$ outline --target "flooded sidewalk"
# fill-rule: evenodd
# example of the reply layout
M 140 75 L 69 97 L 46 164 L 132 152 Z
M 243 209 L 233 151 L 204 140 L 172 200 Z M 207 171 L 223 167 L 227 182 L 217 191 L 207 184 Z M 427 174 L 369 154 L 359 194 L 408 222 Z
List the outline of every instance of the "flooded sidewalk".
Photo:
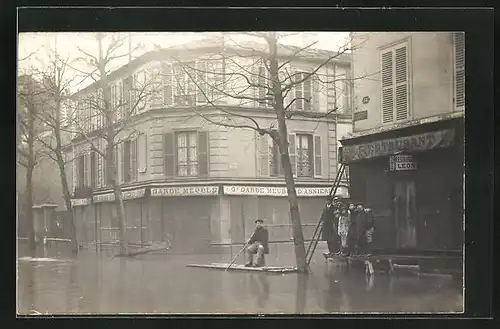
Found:
M 377 275 L 370 281 L 359 271 L 342 272 L 326 266 L 320 251 L 315 254 L 310 275 L 252 273 L 185 267 L 190 263 L 230 262 L 231 256 L 218 254 L 204 255 L 143 255 L 132 258 L 115 258 L 89 251 L 82 251 L 77 256 L 61 253 L 33 258 L 18 255 L 18 288 L 17 301 L 19 314 L 131 314 L 144 313 L 167 314 L 200 314 L 215 313 L 234 314 L 279 313 L 283 314 L 308 313 L 409 312 L 413 313 L 462 312 L 462 295 L 449 278 L 405 277 L 391 277 L 384 275 Z M 271 254 L 268 265 L 294 265 L 293 253 L 284 253 L 274 259 Z

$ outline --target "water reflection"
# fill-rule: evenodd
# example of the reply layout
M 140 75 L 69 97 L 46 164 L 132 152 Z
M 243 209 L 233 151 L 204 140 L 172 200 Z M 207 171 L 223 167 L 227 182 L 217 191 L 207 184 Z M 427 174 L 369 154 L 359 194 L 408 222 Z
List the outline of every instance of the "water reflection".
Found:
M 267 275 L 257 274 L 250 274 L 249 277 L 250 286 L 250 290 L 256 301 L 259 308 L 265 310 L 268 300 L 269 302 L 270 290 L 270 286 Z
M 261 273 L 244 273 L 184 267 L 189 263 L 207 263 L 219 260 L 217 255 L 149 255 L 133 258 L 113 258 L 101 253 L 81 252 L 73 260 L 59 256 L 48 261 L 20 260 L 18 266 L 18 310 L 20 314 L 49 313 L 61 314 L 74 313 L 228 313 L 314 313 L 371 312 L 406 312 L 460 311 L 462 298 L 459 290 L 455 289 L 452 283 L 442 279 L 420 279 L 413 277 L 390 278 L 381 274 L 368 279 L 361 271 L 330 267 L 318 261 L 310 275 L 272 275 Z M 54 257 L 48 249 L 46 257 Z

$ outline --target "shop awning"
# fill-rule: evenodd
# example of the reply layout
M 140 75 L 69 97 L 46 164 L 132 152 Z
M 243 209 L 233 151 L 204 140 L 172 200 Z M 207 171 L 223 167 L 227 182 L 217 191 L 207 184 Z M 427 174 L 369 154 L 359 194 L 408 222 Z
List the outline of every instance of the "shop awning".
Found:
M 418 152 L 441 148 L 449 147 L 453 145 L 455 134 L 455 130 L 451 128 L 449 129 L 439 130 L 406 136 L 377 140 L 358 144 L 342 146 L 340 154 L 340 159 L 341 163 L 349 163 L 362 160 L 397 154 L 404 152 Z

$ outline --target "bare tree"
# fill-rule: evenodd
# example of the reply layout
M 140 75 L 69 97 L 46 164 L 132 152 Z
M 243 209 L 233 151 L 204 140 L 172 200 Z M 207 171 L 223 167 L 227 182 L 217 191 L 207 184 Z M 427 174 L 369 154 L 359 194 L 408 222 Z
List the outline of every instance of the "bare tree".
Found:
M 63 149 L 64 145 L 68 142 L 68 137 L 69 133 L 65 132 L 64 128 L 67 123 L 63 106 L 70 94 L 70 86 L 78 75 L 71 73 L 69 67 L 70 64 L 69 59 L 60 57 L 56 49 L 49 49 L 48 54 L 49 63 L 47 68 L 37 70 L 37 73 L 40 78 L 44 92 L 46 109 L 42 112 L 37 113 L 37 118 L 46 128 L 48 134 L 38 135 L 36 139 L 44 149 L 45 156 L 55 162 L 58 166 L 62 192 L 66 210 L 66 217 L 67 221 L 70 226 L 71 242 L 71 248 L 74 253 L 78 253 L 78 247 L 75 222 L 71 200 L 71 193 L 66 170 L 67 164 L 72 162 L 74 158 L 66 159 Z
M 91 149 L 104 159 L 106 170 L 106 180 L 113 187 L 119 225 L 120 255 L 128 255 L 124 207 L 120 182 L 118 178 L 117 163 L 114 150 L 116 146 L 134 137 L 137 133 L 130 123 L 134 120 L 134 115 L 143 110 L 147 105 L 148 97 L 156 92 L 154 72 L 147 77 L 140 79 L 133 75 L 128 85 L 124 87 L 122 96 L 118 99 L 112 95 L 109 77 L 111 63 L 118 59 L 129 56 L 139 48 L 130 49 L 126 52 L 121 53 L 122 47 L 127 39 L 124 35 L 112 33 L 108 34 L 97 32 L 95 36 L 97 55 L 79 48 L 82 56 L 79 60 L 87 63 L 89 70 L 83 70 L 71 67 L 95 82 L 86 91 L 91 97 L 85 98 L 92 108 L 91 115 L 82 115 L 82 109 L 78 105 L 70 119 L 71 125 L 66 130 L 74 134 L 76 138 L 82 138 Z M 76 95 L 72 100 L 77 104 L 81 102 L 80 95 Z M 100 141 L 104 142 L 104 149 L 99 147 Z M 92 122 L 100 122 L 96 126 Z
M 28 224 L 28 239 L 29 247 L 32 252 L 36 249 L 33 207 L 33 173 L 40 157 L 40 151 L 36 144 L 37 136 L 42 132 L 44 127 L 37 119 L 38 113 L 43 111 L 43 103 L 40 99 L 43 93 L 43 89 L 40 83 L 30 74 L 26 74 L 18 77 L 18 119 L 19 139 L 17 143 L 17 163 L 26 169 L 26 185 L 25 189 L 24 202 Z
M 209 123 L 222 127 L 254 130 L 261 136 L 269 135 L 278 147 L 287 190 L 297 267 L 300 272 L 307 272 L 307 267 L 303 234 L 293 171 L 289 151 L 287 120 L 297 116 L 321 119 L 332 115 L 338 110 L 335 106 L 322 113 L 306 110 L 312 106 L 312 96 L 294 92 L 295 88 L 304 83 L 310 83 L 319 86 L 335 85 L 337 78 L 330 80 L 321 73 L 322 68 L 341 58 L 345 58 L 352 49 L 349 40 L 335 52 L 319 53 L 311 49 L 315 42 L 301 48 L 285 46 L 278 41 L 284 36 L 274 32 L 260 32 L 258 33 L 239 33 L 265 41 L 264 43 L 256 44 L 238 42 L 231 38 L 230 34 L 223 34 L 219 48 L 223 51 L 217 52 L 215 58 L 223 60 L 226 65 L 225 73 L 215 67 L 210 58 L 202 65 L 193 65 L 183 59 L 172 56 L 172 61 L 183 69 L 182 71 L 196 87 L 198 95 L 202 95 L 209 107 L 218 111 L 222 119 L 217 119 L 194 107 L 193 111 Z M 277 119 L 268 126 L 264 126 L 256 119 L 229 106 L 221 106 L 220 100 L 224 98 L 234 100 L 241 106 L 258 106 L 265 103 Z M 294 62 L 303 59 L 316 57 L 315 68 L 306 73 L 290 71 Z M 230 49 L 225 49 L 224 45 L 229 41 L 234 45 Z M 353 78 L 346 75 L 343 79 L 348 82 Z M 299 111 L 295 105 L 298 101 L 302 105 Z M 186 85 L 182 82 L 177 84 L 178 89 Z M 265 69 L 255 69 L 256 65 Z M 242 64 L 242 59 L 247 63 L 251 64 Z M 226 68 L 231 66 L 232 70 Z

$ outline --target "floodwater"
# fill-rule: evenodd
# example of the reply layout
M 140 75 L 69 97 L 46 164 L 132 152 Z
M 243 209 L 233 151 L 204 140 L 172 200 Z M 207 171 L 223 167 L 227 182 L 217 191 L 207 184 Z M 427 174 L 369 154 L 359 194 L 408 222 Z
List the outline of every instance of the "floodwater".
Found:
M 189 263 L 229 262 L 232 255 L 228 254 L 196 255 L 143 255 L 132 258 L 114 258 L 107 254 L 100 254 L 90 251 L 82 251 L 76 257 L 60 250 L 45 251 L 34 258 L 25 257 L 20 248 L 18 262 L 18 282 L 17 297 L 18 315 L 68 314 L 130 314 L 137 313 L 174 314 L 263 314 L 297 314 L 380 312 L 385 313 L 410 313 L 462 312 L 463 297 L 460 291 L 449 278 L 441 277 L 435 278 L 408 276 L 391 277 L 377 273 L 372 280 L 368 280 L 361 270 L 352 269 L 348 272 L 327 265 L 321 255 L 322 249 L 316 252 L 311 268 L 313 273 L 309 275 L 253 273 L 186 267 Z M 290 245 L 289 250 L 280 252 L 278 256 L 268 254 L 266 261 L 268 265 L 293 265 L 293 258 Z M 237 262 L 242 263 L 244 258 L 240 257 Z

